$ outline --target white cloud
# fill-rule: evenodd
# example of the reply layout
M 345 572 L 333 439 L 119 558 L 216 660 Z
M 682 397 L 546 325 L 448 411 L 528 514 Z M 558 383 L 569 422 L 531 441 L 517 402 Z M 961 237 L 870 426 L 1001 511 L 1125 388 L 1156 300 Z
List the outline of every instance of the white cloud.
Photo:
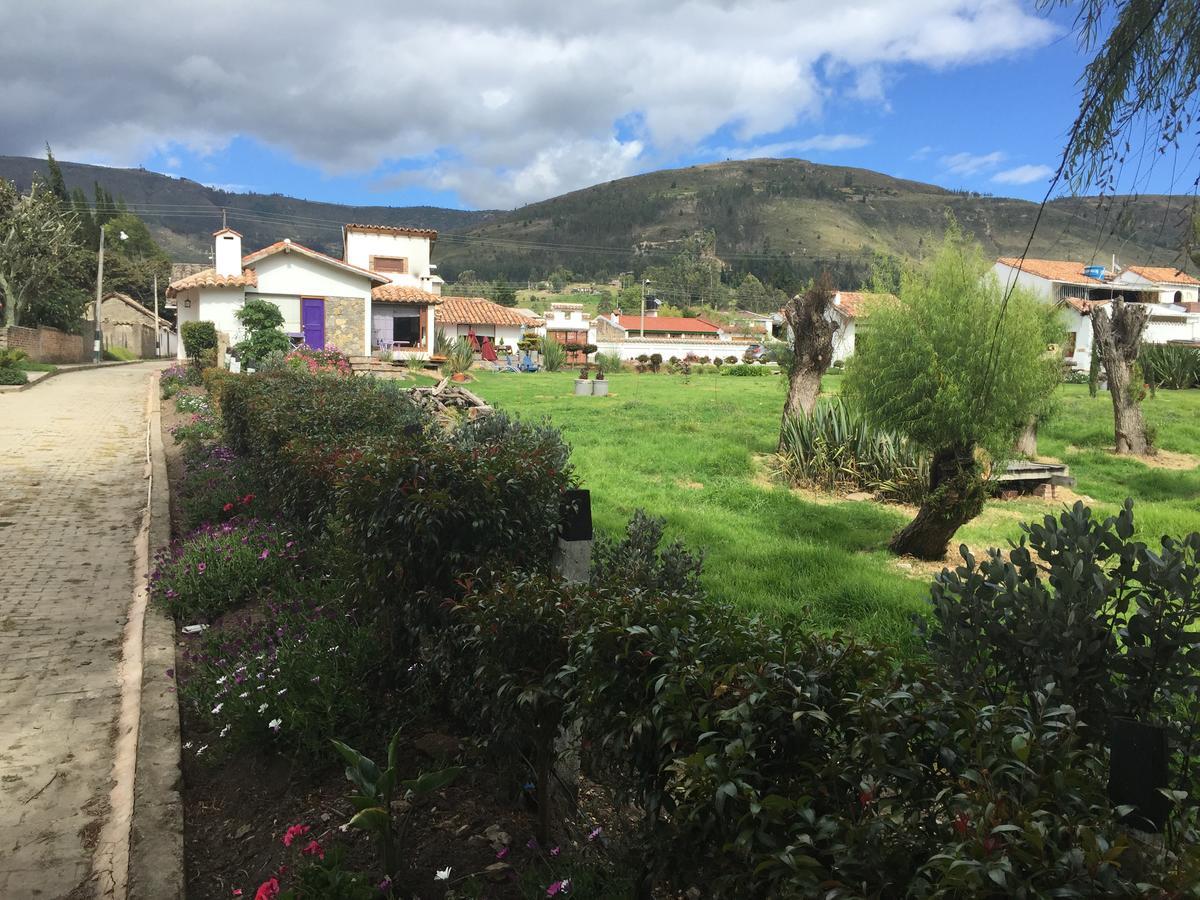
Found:
M 999 150 L 986 154 L 973 154 L 962 152 L 941 157 L 940 164 L 950 173 L 963 176 L 972 176 L 1000 165 L 1005 160 L 1005 154 Z
M 810 151 L 831 152 L 861 148 L 871 143 L 869 138 L 861 135 L 845 134 L 820 134 L 812 137 L 794 141 L 786 141 L 738 147 L 715 147 L 712 152 L 719 157 L 739 160 L 776 157 L 787 157 Z
M 203 155 L 241 135 L 330 173 L 369 172 L 384 176 L 399 164 L 446 156 L 457 160 L 449 169 L 424 168 L 427 179 L 461 182 L 477 203 L 520 202 L 553 185 L 571 185 L 589 172 L 626 172 L 677 156 L 723 132 L 744 146 L 818 120 L 826 104 L 843 93 L 867 103 L 884 104 L 889 71 L 900 64 L 943 68 L 991 60 L 1050 41 L 1059 31 L 1020 0 L 861 0 L 851 6 L 820 0 L 658 0 L 563 3 L 559 0 L 452 0 L 420 5 L 389 0 L 344 0 L 338 4 L 224 0 L 131 4 L 126 0 L 45 0 L 8 6 L 0 36 L 0 153 L 39 153 L 48 139 L 60 158 L 130 165 L 171 147 Z M 634 135 L 616 130 L 615 122 L 638 121 Z
M 1005 184 L 1022 185 L 1046 180 L 1053 174 L 1054 169 L 1047 165 L 1033 165 L 1029 164 L 1002 171 L 992 176 L 992 181 Z
M 929 157 L 932 153 L 936 152 L 936 148 L 930 145 L 925 145 L 915 151 L 909 158 L 911 160 L 923 160 Z

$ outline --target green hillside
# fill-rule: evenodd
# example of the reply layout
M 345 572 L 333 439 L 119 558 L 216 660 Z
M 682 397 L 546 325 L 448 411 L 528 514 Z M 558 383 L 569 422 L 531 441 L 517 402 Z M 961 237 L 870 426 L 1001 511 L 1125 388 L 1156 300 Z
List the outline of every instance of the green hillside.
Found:
M 864 261 L 874 252 L 919 259 L 931 237 L 940 236 L 948 211 L 979 239 L 990 256 L 1022 253 L 1039 206 L 1027 201 L 958 192 L 861 169 L 819 165 L 800 160 L 762 159 L 703 165 L 636 176 L 591 187 L 497 216 L 439 244 L 440 272 L 450 278 L 461 268 L 472 268 L 482 276 L 506 275 L 516 280 L 560 266 L 589 277 L 660 262 L 678 240 L 705 229 L 716 233 L 716 255 L 735 269 L 766 273 L 790 267 L 803 277 L 822 267 L 865 271 Z M 1115 252 L 1126 262 L 1176 264 L 1186 222 L 1180 198 L 1142 197 L 1133 202 L 1123 197 L 1099 207 L 1096 198 L 1059 199 L 1047 205 L 1031 251 L 1032 255 L 1102 261 Z
M 822 165 L 795 159 L 758 159 L 659 171 L 601 184 L 507 212 L 454 210 L 434 207 L 347 206 L 274 195 L 231 193 L 140 169 L 116 169 L 61 162 L 68 186 L 90 191 L 96 180 L 145 219 L 175 261 L 204 261 L 223 207 L 251 250 L 286 236 L 337 256 L 341 251 L 340 224 L 351 221 L 431 227 L 442 232 L 434 253 L 441 274 L 450 281 L 469 268 L 481 278 L 538 279 L 561 267 L 587 281 L 663 263 L 678 251 L 680 240 L 707 230 L 716 235 L 715 253 L 726 265 L 725 280 L 736 283 L 743 271 L 753 271 L 770 284 L 787 289 L 822 268 L 830 268 L 841 285 L 856 285 L 866 273 L 872 252 L 919 259 L 931 238 L 940 236 L 949 212 L 980 240 L 989 256 L 1022 253 L 1039 208 L 1034 202 L 959 192 L 862 169 Z M 1148 196 L 1099 202 L 1094 198 L 1061 198 L 1047 205 L 1033 243 L 1031 255 L 1107 262 L 1115 252 L 1122 263 L 1177 265 L 1188 217 L 1187 198 Z M 0 156 L 0 175 L 26 187 L 34 172 L 45 172 L 44 160 Z
M 90 199 L 96 182 L 145 220 L 160 244 L 176 262 L 203 262 L 211 251 L 211 233 L 220 226 L 222 208 L 228 209 L 229 223 L 244 235 L 247 252 L 288 237 L 315 249 L 341 256 L 341 223 L 356 222 L 423 227 L 445 230 L 468 227 L 489 218 L 495 213 L 424 206 L 410 207 L 352 206 L 299 199 L 277 194 L 233 193 L 208 187 L 188 179 L 171 177 L 143 169 L 121 169 L 59 161 L 68 189 L 81 188 Z M 16 183 L 24 191 L 35 173 L 45 178 L 46 160 L 23 157 L 0 156 L 0 176 Z

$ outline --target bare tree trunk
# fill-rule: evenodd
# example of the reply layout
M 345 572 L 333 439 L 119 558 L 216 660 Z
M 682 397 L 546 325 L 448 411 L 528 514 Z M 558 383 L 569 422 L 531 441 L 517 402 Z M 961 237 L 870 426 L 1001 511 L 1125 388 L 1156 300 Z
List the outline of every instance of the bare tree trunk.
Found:
M 911 555 L 924 560 L 939 560 L 944 557 L 949 543 L 957 529 L 980 513 L 984 502 L 983 482 L 972 444 L 942 449 L 935 454 L 930 467 L 930 491 L 913 520 L 893 537 L 889 547 L 894 553 Z
M 1031 458 L 1037 457 L 1037 432 L 1038 420 L 1037 416 L 1031 416 L 1019 435 L 1014 446 L 1015 453 Z
M 1115 448 L 1118 454 L 1144 455 L 1152 451 L 1140 408 L 1141 383 L 1134 383 L 1134 365 L 1137 359 L 1143 334 L 1149 318 L 1149 308 L 1142 304 L 1128 304 L 1119 299 L 1112 304 L 1111 320 L 1107 309 L 1095 306 L 1091 313 L 1093 338 L 1105 370 L 1114 413 Z
M 828 315 L 834 296 L 832 279 L 828 272 L 822 272 L 807 291 L 792 298 L 784 309 L 784 318 L 791 331 L 793 359 L 789 374 L 788 392 L 782 417 L 779 448 L 782 449 L 782 422 L 797 415 L 811 415 L 819 395 L 821 378 L 828 369 L 833 356 L 833 337 L 836 327 Z

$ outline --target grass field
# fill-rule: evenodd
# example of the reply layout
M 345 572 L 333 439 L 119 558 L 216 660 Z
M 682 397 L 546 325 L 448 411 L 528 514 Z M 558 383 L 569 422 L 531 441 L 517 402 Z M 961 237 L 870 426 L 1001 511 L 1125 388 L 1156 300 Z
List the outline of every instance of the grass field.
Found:
M 525 375 L 479 373 L 475 391 L 503 409 L 526 416 L 551 418 L 573 447 L 572 459 L 583 485 L 591 490 L 596 527 L 615 534 L 638 506 L 667 519 L 670 533 L 706 553 L 705 581 L 712 594 L 752 610 L 797 617 L 816 629 L 845 631 L 900 646 L 911 640 L 911 614 L 922 611 L 933 566 L 890 556 L 886 540 L 911 514 L 903 508 L 867 501 L 849 501 L 791 490 L 772 479 L 771 463 L 783 400 L 781 378 L 613 374 L 608 399 L 572 397 L 572 372 Z M 1200 448 L 1200 392 L 1162 392 L 1145 406 L 1170 464 L 1189 468 L 1161 468 L 1111 456 L 1111 407 L 1106 394 L 1090 399 L 1086 387 L 1066 385 L 1057 419 L 1042 429 L 1040 452 L 1067 463 L 1078 480 L 1075 491 L 1103 511 L 1113 511 L 1128 494 L 1135 497 L 1140 528 L 1148 535 L 1200 529 L 1200 473 L 1195 458 L 1180 456 Z M 958 537 L 974 549 L 1003 544 L 1019 535 L 1018 522 L 1057 510 L 1068 493 L 1054 500 L 991 501 L 981 517 L 963 528 Z M 840 377 L 828 376 L 825 389 L 836 392 Z

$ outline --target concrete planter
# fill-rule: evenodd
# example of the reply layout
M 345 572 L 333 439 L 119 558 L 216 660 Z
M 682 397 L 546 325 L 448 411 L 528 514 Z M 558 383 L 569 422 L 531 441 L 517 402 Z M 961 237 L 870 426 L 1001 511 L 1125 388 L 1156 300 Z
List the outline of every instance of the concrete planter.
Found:
M 607 396 L 609 389 L 609 382 L 606 380 L 595 380 L 591 383 L 593 384 L 592 394 L 595 396 Z
M 574 383 L 574 392 L 576 396 L 590 396 L 593 392 L 592 388 L 593 382 L 588 379 L 576 379 Z

